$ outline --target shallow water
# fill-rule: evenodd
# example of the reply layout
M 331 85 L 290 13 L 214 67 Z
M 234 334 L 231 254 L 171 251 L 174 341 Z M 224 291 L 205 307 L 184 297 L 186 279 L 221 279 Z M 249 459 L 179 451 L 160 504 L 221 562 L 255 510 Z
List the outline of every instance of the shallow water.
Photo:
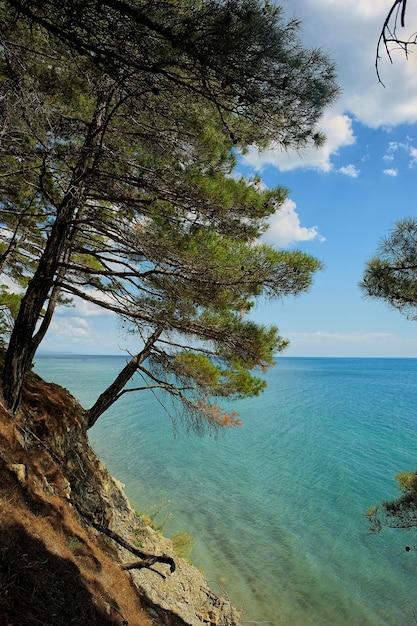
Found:
M 169 417 L 151 393 L 126 394 L 89 432 L 92 445 L 114 475 L 126 485 L 126 492 L 137 509 L 150 512 L 163 507 L 159 520 L 169 515 L 163 530 L 166 535 L 185 529 L 195 540 L 191 561 L 203 570 L 214 590 L 226 590 L 234 604 L 243 610 L 246 623 L 288 626 L 372 626 L 416 624 L 413 614 L 417 609 L 417 551 L 406 552 L 403 546 L 417 543 L 415 534 L 387 530 L 377 536 L 369 533 L 364 513 L 372 504 L 397 496 L 394 474 L 417 466 L 417 359 L 303 359 L 279 358 L 276 366 L 267 374 L 268 390 L 259 398 L 234 403 L 245 425 L 225 432 L 217 438 L 187 435 L 180 429 L 176 438 Z M 125 362 L 124 357 L 71 357 L 37 358 L 35 369 L 43 377 L 66 387 L 87 407 Z

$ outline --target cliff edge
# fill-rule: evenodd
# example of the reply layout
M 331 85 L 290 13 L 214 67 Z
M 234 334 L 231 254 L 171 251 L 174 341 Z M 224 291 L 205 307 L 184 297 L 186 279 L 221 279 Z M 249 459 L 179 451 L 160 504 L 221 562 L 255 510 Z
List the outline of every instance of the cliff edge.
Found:
M 107 471 L 88 444 L 82 408 L 67 390 L 46 382 L 31 372 L 26 380 L 21 408 L 14 418 L 0 405 L 0 626 L 122 626 L 240 626 L 240 616 L 227 599 L 219 597 L 210 590 L 202 574 L 186 561 L 176 556 L 171 541 L 159 536 L 132 510 L 120 484 Z

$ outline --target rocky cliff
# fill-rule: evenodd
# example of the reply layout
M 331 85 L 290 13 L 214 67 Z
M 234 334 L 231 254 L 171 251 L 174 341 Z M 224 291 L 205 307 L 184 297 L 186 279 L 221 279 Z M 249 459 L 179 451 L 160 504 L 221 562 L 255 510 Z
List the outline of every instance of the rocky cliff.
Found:
M 0 626 L 96 626 L 239 626 L 239 615 L 226 598 L 221 598 L 212 592 L 200 572 L 175 554 L 172 543 L 158 535 L 132 510 L 120 484 L 111 476 L 89 446 L 81 407 L 67 391 L 56 385 L 46 383 L 33 373 L 27 376 L 21 409 L 14 418 L 0 404 Z

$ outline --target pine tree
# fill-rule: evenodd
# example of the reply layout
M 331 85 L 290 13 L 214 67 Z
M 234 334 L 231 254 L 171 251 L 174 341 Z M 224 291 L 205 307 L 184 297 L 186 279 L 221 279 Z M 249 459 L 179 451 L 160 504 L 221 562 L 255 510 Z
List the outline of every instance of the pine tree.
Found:
M 198 430 L 206 420 L 215 425 L 235 421 L 217 409 L 212 398 L 257 395 L 264 383 L 250 371 L 272 365 L 274 353 L 286 345 L 276 329 L 256 325 L 246 317 L 257 298 L 300 294 L 310 286 L 313 272 L 321 267 L 318 260 L 297 251 L 282 251 L 258 243 L 268 218 L 281 206 L 288 192 L 282 188 L 262 190 L 255 180 L 235 179 L 233 172 L 238 152 L 253 142 L 261 147 L 277 141 L 284 149 L 322 141 L 315 127 L 322 111 L 337 95 L 334 68 L 322 51 L 304 49 L 297 38 L 298 22 L 284 23 L 281 9 L 255 1 L 207 2 L 35 2 L 1 1 L 0 6 L 3 127 L 2 134 L 1 225 L 7 239 L 3 252 L 6 273 L 23 275 L 26 285 L 5 358 L 2 393 L 10 409 L 18 410 L 22 383 L 60 299 L 77 296 L 117 313 L 138 339 L 138 352 L 88 412 L 90 426 L 126 389 L 126 383 L 137 370 L 146 378 L 146 384 L 164 390 L 177 400 Z

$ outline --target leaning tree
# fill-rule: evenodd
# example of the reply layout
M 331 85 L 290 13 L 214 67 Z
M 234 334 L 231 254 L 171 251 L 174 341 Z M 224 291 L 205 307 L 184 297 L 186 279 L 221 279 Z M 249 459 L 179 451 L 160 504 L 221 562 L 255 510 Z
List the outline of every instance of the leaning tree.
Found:
M 89 426 L 121 395 L 135 372 L 142 374 L 144 384 L 170 393 L 197 429 L 207 420 L 214 425 L 234 423 L 235 417 L 220 410 L 212 398 L 249 396 L 260 392 L 265 383 L 251 371 L 272 365 L 274 354 L 286 345 L 276 329 L 256 324 L 246 316 L 257 298 L 295 295 L 307 289 L 320 262 L 298 251 L 278 250 L 258 242 L 270 216 L 279 209 L 288 194 L 284 188 L 263 189 L 258 181 L 236 177 L 234 170 L 239 153 L 252 143 L 261 148 L 275 143 L 284 149 L 322 143 L 323 138 L 315 127 L 324 109 L 337 95 L 334 66 L 320 50 L 303 48 L 298 38 L 298 21 L 284 21 L 281 9 L 256 0 L 155 2 L 106 0 L 60 1 L 3 0 L 0 4 L 1 140 L 0 216 L 3 241 L 0 249 L 3 274 L 19 278 L 24 287 L 19 309 L 15 314 L 3 368 L 3 396 L 10 410 L 18 410 L 23 381 L 59 303 L 76 296 L 114 312 L 138 339 L 138 350 L 87 413 Z

